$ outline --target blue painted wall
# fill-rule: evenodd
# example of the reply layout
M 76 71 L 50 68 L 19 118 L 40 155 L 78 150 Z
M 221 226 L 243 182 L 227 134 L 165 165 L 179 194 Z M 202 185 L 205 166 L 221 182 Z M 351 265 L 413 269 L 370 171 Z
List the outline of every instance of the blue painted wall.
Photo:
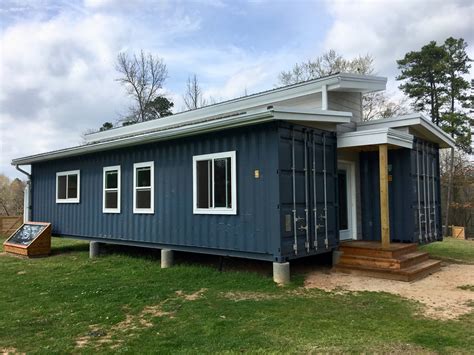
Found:
M 52 222 L 54 234 L 112 242 L 153 247 L 167 247 L 172 249 L 280 261 L 328 251 L 338 245 L 336 210 L 337 193 L 336 142 L 334 134 L 317 130 L 307 130 L 317 139 L 317 184 L 319 209 L 323 209 L 322 136 L 326 134 L 329 248 L 322 248 L 324 231 L 320 231 L 320 249 L 304 250 L 305 234 L 301 227 L 307 224 L 313 230 L 316 224 L 313 219 L 298 222 L 298 237 L 299 253 L 295 254 L 292 247 L 293 231 L 285 231 L 284 215 L 290 212 L 292 198 L 291 163 L 288 159 L 291 149 L 289 133 L 295 127 L 296 136 L 297 199 L 298 217 L 304 217 L 304 158 L 303 127 L 273 122 L 253 126 L 167 141 L 34 164 L 32 168 L 33 194 L 33 220 Z M 236 150 L 238 215 L 193 215 L 192 196 L 192 156 Z M 155 171 L 155 213 L 151 215 L 143 214 L 133 214 L 133 163 L 154 161 Z M 121 214 L 103 214 L 102 208 L 103 166 L 121 165 Z M 81 170 L 80 204 L 56 204 L 55 199 L 55 187 L 56 171 Z M 257 168 L 260 172 L 260 178 L 256 179 L 254 173 Z
M 33 220 L 52 222 L 54 234 L 127 242 L 136 242 L 188 248 L 207 248 L 233 256 L 245 252 L 247 257 L 266 258 L 270 259 L 279 254 L 278 171 L 278 125 L 273 123 L 145 145 L 34 164 L 32 168 L 33 184 L 32 200 L 33 210 Z M 236 150 L 238 215 L 194 215 L 192 200 L 192 157 L 196 155 Z M 132 198 L 133 163 L 155 161 L 155 213 L 151 215 L 133 214 Z M 120 214 L 102 214 L 102 167 L 120 165 L 122 176 L 122 201 Z M 55 204 L 55 181 L 56 171 L 81 170 L 80 204 Z M 254 169 L 261 169 L 261 179 L 254 179 Z
M 441 222 L 440 188 L 439 167 L 439 147 L 435 144 L 416 138 L 414 142 L 414 149 L 399 149 L 389 150 L 388 162 L 392 169 L 389 173 L 393 179 L 389 183 L 389 192 L 390 230 L 391 240 L 397 242 L 414 242 L 424 243 L 442 239 Z M 362 221 L 363 240 L 380 240 L 380 216 L 378 152 L 361 152 L 360 157 L 360 166 Z M 423 190 L 423 181 L 424 177 L 421 170 L 421 162 L 423 155 L 424 148 L 427 163 L 429 167 L 428 188 L 431 219 L 427 218 L 426 227 L 424 221 L 425 215 L 425 201 Z M 420 204 L 422 208 L 422 224 L 419 223 L 418 210 L 417 154 L 419 159 L 420 169 Z M 433 161 L 435 167 L 433 175 L 432 168 Z M 433 199 L 433 179 L 434 181 L 434 192 L 435 196 Z M 428 207 L 428 196 L 426 197 L 426 204 Z

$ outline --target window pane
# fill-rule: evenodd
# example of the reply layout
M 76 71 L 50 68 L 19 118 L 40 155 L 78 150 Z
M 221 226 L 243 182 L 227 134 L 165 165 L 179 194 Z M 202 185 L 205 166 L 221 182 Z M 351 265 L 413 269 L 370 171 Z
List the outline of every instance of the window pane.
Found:
M 116 171 L 107 171 L 106 174 L 106 187 L 107 189 L 112 188 L 117 188 L 118 186 L 118 171 L 114 170 Z
M 348 230 L 348 216 L 347 193 L 347 176 L 345 171 L 339 171 L 338 178 L 339 200 L 339 218 L 340 230 Z
M 58 187 L 57 198 L 60 199 L 66 199 L 66 182 L 67 176 L 58 176 Z
M 105 194 L 105 208 L 110 209 L 116 209 L 118 206 L 118 192 L 116 191 L 106 191 Z
M 143 168 L 137 168 L 136 173 L 136 181 L 137 187 L 147 187 L 151 186 L 151 171 L 150 167 L 145 167 Z
M 75 174 L 71 175 L 68 175 L 68 179 L 67 190 L 68 190 L 67 194 L 67 198 L 77 198 L 77 188 L 78 176 Z
M 136 208 L 141 209 L 146 209 L 151 208 L 151 191 L 149 190 L 138 190 L 140 191 L 136 191 Z
M 214 162 L 214 207 L 229 207 L 229 204 L 227 192 L 228 191 L 227 186 L 229 184 L 230 169 L 230 165 L 227 164 L 228 160 L 227 158 L 223 159 L 215 159 Z
M 210 180 L 209 182 L 210 176 L 209 172 L 210 170 L 210 160 L 205 160 L 203 161 L 197 161 L 197 204 L 197 208 L 210 208 L 209 204 L 210 198 L 209 194 L 210 190 Z

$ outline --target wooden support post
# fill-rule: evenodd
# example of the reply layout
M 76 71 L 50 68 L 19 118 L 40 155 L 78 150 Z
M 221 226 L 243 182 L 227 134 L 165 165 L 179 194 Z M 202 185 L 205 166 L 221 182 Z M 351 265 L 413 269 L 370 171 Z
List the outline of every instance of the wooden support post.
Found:
M 380 191 L 380 203 L 381 225 L 381 239 L 383 248 L 388 248 L 390 245 L 390 235 L 389 212 L 389 207 L 388 184 L 388 144 L 379 145 L 379 169 Z

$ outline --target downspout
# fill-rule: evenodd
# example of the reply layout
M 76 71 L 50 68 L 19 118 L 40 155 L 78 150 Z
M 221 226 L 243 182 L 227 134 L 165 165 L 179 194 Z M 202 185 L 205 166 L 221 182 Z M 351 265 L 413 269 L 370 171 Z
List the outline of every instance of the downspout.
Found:
M 27 184 L 25 189 L 24 198 L 24 205 L 23 222 L 25 223 L 31 220 L 31 213 L 32 209 L 31 200 L 32 193 L 30 192 L 32 191 L 31 186 L 31 174 L 20 168 L 19 165 L 15 165 L 16 170 L 17 170 L 27 176 Z

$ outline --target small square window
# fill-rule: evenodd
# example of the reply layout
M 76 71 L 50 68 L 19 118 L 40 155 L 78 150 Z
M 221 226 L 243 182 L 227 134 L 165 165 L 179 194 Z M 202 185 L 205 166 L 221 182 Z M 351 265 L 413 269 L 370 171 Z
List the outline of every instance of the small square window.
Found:
M 195 214 L 236 214 L 236 164 L 235 151 L 203 155 L 193 157 L 193 190 L 194 205 L 193 210 Z
M 79 203 L 80 181 L 80 173 L 79 169 L 74 171 L 58 172 L 56 175 L 56 203 Z

